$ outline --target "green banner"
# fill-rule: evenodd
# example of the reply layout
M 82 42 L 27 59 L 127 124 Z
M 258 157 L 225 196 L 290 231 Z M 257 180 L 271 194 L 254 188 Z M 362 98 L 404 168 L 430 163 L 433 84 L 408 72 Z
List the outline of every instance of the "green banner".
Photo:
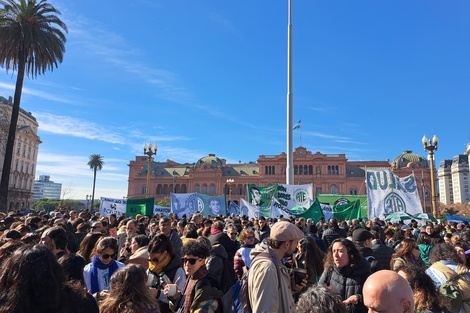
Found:
M 154 202 L 154 198 L 143 198 L 141 199 L 129 199 L 127 200 L 126 211 L 126 216 L 129 217 L 134 217 L 138 214 L 145 215 L 151 217 L 153 216 Z
M 348 195 L 328 194 L 318 194 L 317 198 L 321 204 L 327 204 L 332 206 L 337 205 L 341 205 L 353 202 L 357 200 L 360 200 L 360 205 L 361 217 L 368 217 L 368 206 L 367 195 Z
M 226 212 L 225 195 L 214 196 L 210 196 L 203 194 L 197 193 L 197 197 L 199 198 L 198 204 L 202 206 L 202 211 L 198 211 L 204 215 L 202 216 L 211 216 L 213 217 L 218 215 L 221 214 L 225 216 Z
M 361 201 L 357 200 L 356 201 L 349 203 L 341 205 L 337 205 L 333 206 L 333 215 L 338 221 L 349 220 L 350 220 L 361 217 L 360 202 Z
M 246 187 L 248 188 L 248 202 L 254 206 L 259 207 L 261 211 L 270 211 L 271 205 L 271 201 L 273 196 L 277 196 L 278 185 L 276 184 L 265 187 L 261 187 L 250 184 Z M 265 216 L 264 214 L 261 215 Z M 269 218 L 269 212 L 268 215 Z
M 319 199 L 315 199 L 311 206 L 308 209 L 308 210 L 302 213 L 298 214 L 296 214 L 296 217 L 303 217 L 307 219 L 310 218 L 315 222 L 319 222 L 320 218 L 324 216 L 323 211 L 318 200 Z M 290 210 L 294 212 L 295 212 L 295 207 Z

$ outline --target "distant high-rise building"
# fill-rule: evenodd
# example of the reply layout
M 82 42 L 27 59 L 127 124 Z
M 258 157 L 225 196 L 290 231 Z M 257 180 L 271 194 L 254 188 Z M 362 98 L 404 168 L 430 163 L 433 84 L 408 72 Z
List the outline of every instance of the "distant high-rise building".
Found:
M 470 169 L 469 165 L 470 143 L 467 147 L 467 151 L 463 154 L 456 155 L 452 160 L 445 160 L 441 161 L 439 170 L 438 171 L 439 186 L 440 192 L 440 202 L 445 204 L 462 203 L 470 202 L 470 189 L 469 178 Z
M 52 199 L 60 199 L 62 183 L 55 183 L 50 180 L 50 175 L 39 175 L 39 180 L 35 181 L 34 185 L 34 189 L 33 202 L 43 198 Z
M 8 210 L 17 210 L 29 208 L 31 207 L 37 159 L 39 145 L 41 142 L 40 138 L 37 134 L 38 130 L 38 123 L 32 113 L 20 108 L 11 166 L 8 193 Z M 11 119 L 12 105 L 12 98 L 7 99 L 0 96 L 0 163 L 2 166 L 0 169 L 0 176 L 3 170 L 4 158 L 9 127 Z

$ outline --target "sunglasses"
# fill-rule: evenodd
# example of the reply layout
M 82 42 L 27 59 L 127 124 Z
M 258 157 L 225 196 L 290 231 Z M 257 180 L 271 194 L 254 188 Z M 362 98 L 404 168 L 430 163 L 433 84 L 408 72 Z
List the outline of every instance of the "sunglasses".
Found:
M 109 259 L 110 258 L 114 258 L 115 256 L 115 254 L 110 254 L 112 255 L 106 254 L 102 254 L 101 257 L 105 260 Z
M 181 260 L 184 265 L 187 262 L 189 262 L 189 264 L 193 265 L 197 262 L 196 261 L 200 260 L 199 261 L 203 259 L 201 258 L 182 258 Z

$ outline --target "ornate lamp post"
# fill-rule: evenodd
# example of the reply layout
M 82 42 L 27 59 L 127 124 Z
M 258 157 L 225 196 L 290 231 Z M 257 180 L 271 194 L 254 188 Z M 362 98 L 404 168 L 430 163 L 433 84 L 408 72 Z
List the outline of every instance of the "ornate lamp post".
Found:
M 147 162 L 147 174 L 146 193 L 146 198 L 149 198 L 150 182 L 150 172 L 151 166 L 152 156 L 157 154 L 157 151 L 158 147 L 156 143 L 155 145 L 149 144 L 148 147 L 145 143 L 143 147 L 144 151 L 144 155 L 145 153 L 148 157 Z
M 93 198 L 92 197 L 91 195 L 86 195 L 86 199 L 87 203 L 86 205 L 86 209 L 88 209 L 89 205 L 89 201 Z
M 230 204 L 232 190 L 232 186 L 234 182 L 234 179 L 227 179 L 226 181 L 228 185 L 229 189 L 229 202 Z
M 434 135 L 432 139 L 429 139 L 425 136 L 423 136 L 422 141 L 425 150 L 429 151 L 428 152 L 430 162 L 431 180 L 431 187 L 432 207 L 432 213 L 436 218 L 438 213 L 437 208 L 437 197 L 435 187 L 436 181 L 435 181 L 434 158 L 434 150 L 438 150 L 438 139 L 436 135 Z

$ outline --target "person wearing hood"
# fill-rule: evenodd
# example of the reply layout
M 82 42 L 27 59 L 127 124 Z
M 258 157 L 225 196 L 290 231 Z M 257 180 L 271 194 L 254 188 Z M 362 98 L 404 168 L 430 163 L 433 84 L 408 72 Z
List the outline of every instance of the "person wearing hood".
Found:
M 350 313 L 354 312 L 365 313 L 368 311 L 363 302 L 362 289 L 366 279 L 371 275 L 370 264 L 364 258 L 354 244 L 350 240 L 342 238 L 333 241 L 329 247 L 325 261 L 324 271 L 318 283 L 319 285 L 323 285 L 328 287 L 342 298 Z

